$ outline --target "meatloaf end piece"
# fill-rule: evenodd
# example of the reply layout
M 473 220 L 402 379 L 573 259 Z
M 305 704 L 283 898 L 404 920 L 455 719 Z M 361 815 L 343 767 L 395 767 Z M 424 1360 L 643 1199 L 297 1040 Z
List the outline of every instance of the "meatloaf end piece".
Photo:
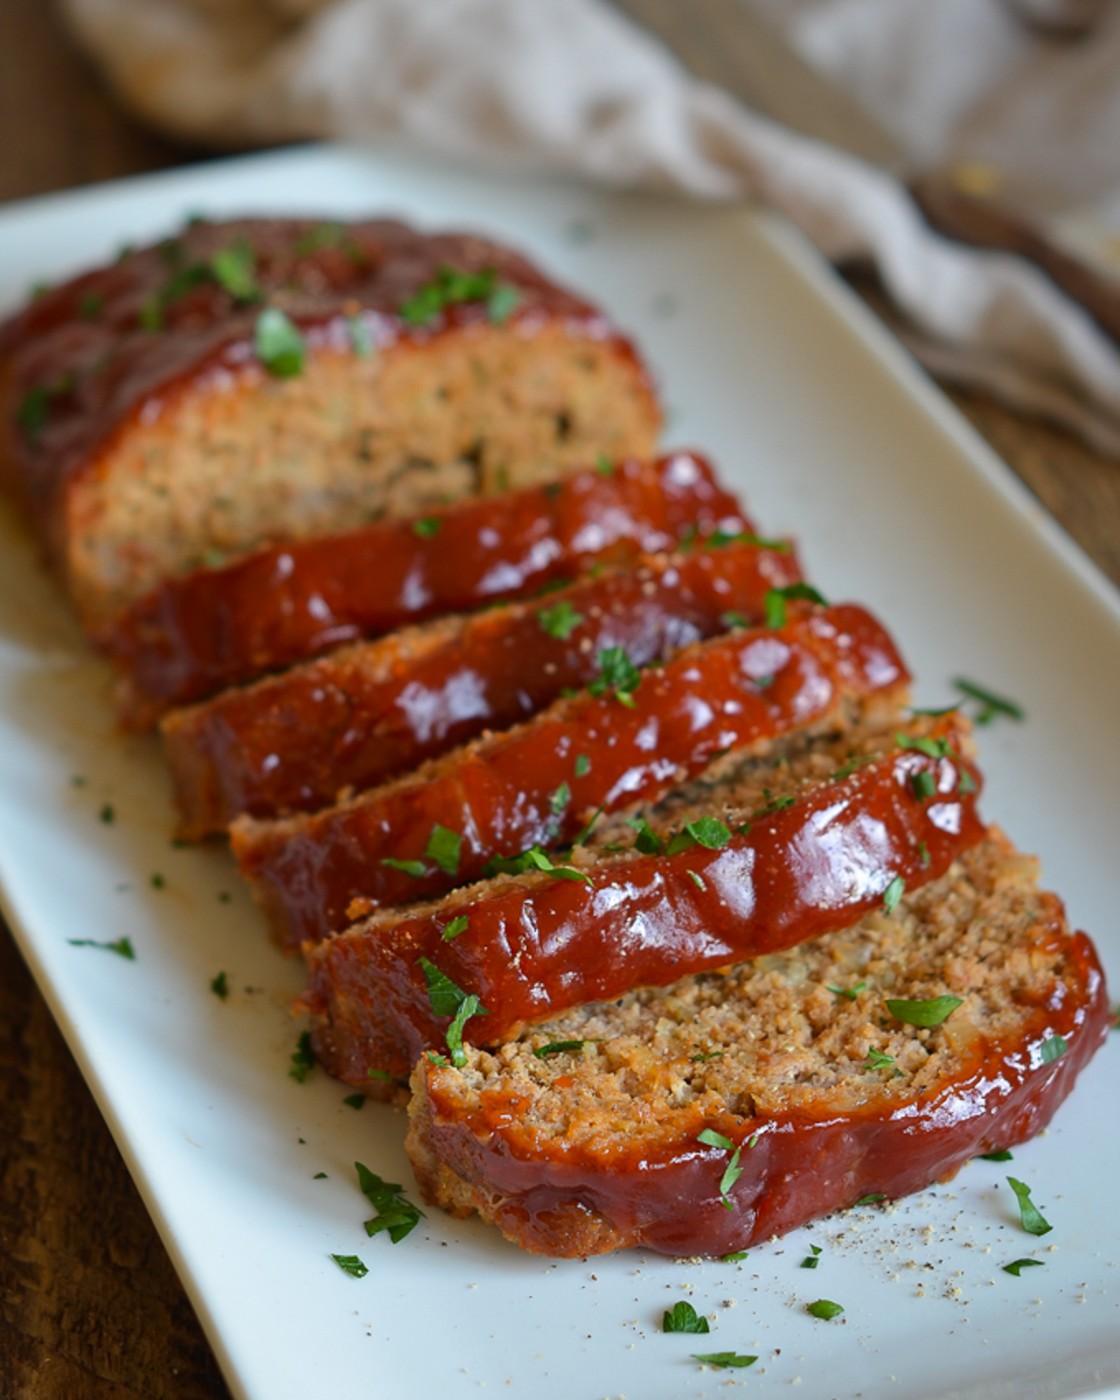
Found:
M 411 515 L 451 498 L 531 483 L 607 457 L 651 454 L 659 428 L 659 411 L 649 377 L 631 345 L 593 305 L 557 286 L 523 257 L 486 239 L 459 233 L 424 234 L 392 220 L 341 224 L 279 219 L 193 224 L 179 234 L 39 294 L 0 329 L 0 476 L 21 500 L 87 625 L 95 629 L 161 580 L 262 543 L 339 531 L 387 515 Z
M 425 1198 L 460 1216 L 476 1212 L 526 1250 L 570 1258 L 639 1245 L 676 1256 L 718 1255 L 743 1249 L 876 1192 L 893 1198 L 949 1178 L 972 1156 L 1018 1144 L 1044 1127 L 1108 1032 L 1109 1010 L 1103 974 L 1090 940 L 1068 929 L 1059 899 L 1036 888 L 1034 864 L 994 831 L 936 881 L 905 897 L 892 914 L 877 910 L 855 926 L 781 953 L 569 1013 L 492 1052 L 466 1048 L 460 1068 L 435 1055 L 421 1058 L 413 1075 L 408 1150 Z M 941 1023 L 923 1028 L 900 1018 L 916 1013 L 894 1002 L 932 1003 L 954 1008 Z
M 223 831 L 242 813 L 262 820 L 319 808 L 403 773 L 488 729 L 501 729 L 527 717 L 569 690 L 595 681 L 602 652 L 621 647 L 635 666 L 644 666 L 726 627 L 727 615 L 754 613 L 770 588 L 785 588 L 802 578 L 794 549 L 762 547 L 747 538 L 680 554 L 644 556 L 632 567 L 608 566 L 542 598 L 430 621 L 377 640 L 346 646 L 289 670 L 168 714 L 160 728 L 175 788 L 181 840 Z

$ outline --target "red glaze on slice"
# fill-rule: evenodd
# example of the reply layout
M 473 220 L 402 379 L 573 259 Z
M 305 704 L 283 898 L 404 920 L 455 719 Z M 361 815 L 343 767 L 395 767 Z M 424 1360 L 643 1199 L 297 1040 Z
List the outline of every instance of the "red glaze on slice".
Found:
M 709 464 L 695 455 L 679 452 L 652 463 L 624 462 L 606 472 L 591 469 L 553 484 L 458 502 L 419 519 L 381 521 L 351 532 L 263 549 L 223 568 L 198 571 L 154 589 L 98 640 L 126 680 L 125 719 L 138 727 L 151 722 L 169 706 L 199 698 L 363 636 L 376 635 L 444 613 L 466 611 L 488 603 L 530 594 L 596 559 L 625 558 L 672 548 L 695 529 L 737 531 L 749 528 L 733 495 L 721 488 Z
M 535 601 L 516 603 L 352 646 L 167 717 L 161 727 L 181 815 L 180 836 L 190 839 L 223 830 L 242 812 L 263 819 L 334 803 L 342 788 L 368 789 L 490 729 L 503 729 L 537 712 L 567 689 L 581 688 L 596 678 L 600 651 L 619 646 L 640 667 L 724 629 L 728 612 L 761 617 L 766 592 L 798 581 L 802 574 L 793 548 L 765 548 L 748 541 L 733 541 L 717 549 L 699 548 L 683 555 L 646 557 L 633 571 L 612 567 Z
M 629 705 L 610 693 L 562 700 L 523 726 L 482 739 L 409 777 L 309 818 L 264 824 L 242 819 L 232 829 L 234 852 L 281 944 L 290 950 L 345 926 L 352 900 L 367 913 L 378 905 L 429 899 L 481 878 L 487 862 L 497 855 L 515 856 L 532 846 L 570 846 L 597 810 L 609 813 L 639 801 L 652 801 L 698 772 L 724 751 L 764 744 L 794 730 L 832 723 L 853 699 L 905 683 L 908 675 L 885 629 L 862 608 L 847 606 L 802 615 L 782 629 L 739 631 L 678 653 L 662 667 L 645 671 Z M 425 854 L 437 827 L 450 839 L 453 859 L 441 865 Z M 757 614 L 763 598 L 739 599 L 739 608 Z
M 452 1206 L 462 1216 L 473 1204 L 523 1250 L 561 1257 L 580 1257 L 622 1248 L 643 1247 L 676 1257 L 719 1256 L 750 1247 L 871 1195 L 893 1199 L 952 1177 L 972 1156 L 1021 1144 L 1041 1131 L 1072 1089 L 1077 1076 L 1108 1035 L 1110 1013 L 1103 974 L 1095 950 L 1084 934 L 1067 935 L 1059 901 L 1050 895 L 1050 918 L 1039 930 L 1040 939 L 1069 939 L 1064 974 L 1046 1005 L 1026 1006 L 1013 1033 L 976 1037 L 956 1074 L 899 1100 L 871 1087 L 859 1110 L 830 1111 L 826 1096 L 818 1111 L 736 1115 L 731 1106 L 715 1118 L 698 1109 L 688 1128 L 679 1120 L 660 1148 L 619 1142 L 569 1151 L 535 1131 L 525 1103 L 484 1093 L 479 1112 L 463 1114 L 454 1069 L 422 1060 L 414 1084 L 414 1104 L 425 1100 L 409 1137 L 410 1155 L 425 1195 L 441 1200 L 448 1168 L 459 1177 Z M 737 1145 L 740 1174 L 726 1197 L 718 1189 L 729 1155 L 696 1139 L 708 1127 Z M 1040 1048 L 1057 1036 L 1067 1044 L 1060 1058 L 1048 1061 Z
M 980 775 L 959 753 L 960 731 L 951 717 L 933 728 L 939 757 L 912 747 L 894 747 L 842 777 L 811 784 L 787 807 L 765 814 L 726 814 L 731 834 L 720 850 L 697 845 L 673 855 L 617 855 L 563 879 L 542 873 L 496 882 L 433 905 L 383 912 L 324 942 L 304 945 L 310 981 L 301 1006 L 312 1014 L 316 1054 L 335 1076 L 367 1088 L 371 1069 L 403 1078 L 424 1049 L 441 1045 L 451 1017 L 434 1013 L 420 958 L 429 961 L 463 993 L 476 995 L 487 1012 L 469 1019 L 464 1036 L 473 1043 L 498 1044 L 524 1027 L 586 1002 L 610 1000 L 636 987 L 665 985 L 685 975 L 730 964 L 850 925 L 903 887 L 912 889 L 942 874 L 956 855 L 981 839 L 985 830 L 975 808 Z M 920 796 L 922 772 L 930 774 L 932 796 Z M 465 917 L 467 923 L 451 937 L 447 926 Z

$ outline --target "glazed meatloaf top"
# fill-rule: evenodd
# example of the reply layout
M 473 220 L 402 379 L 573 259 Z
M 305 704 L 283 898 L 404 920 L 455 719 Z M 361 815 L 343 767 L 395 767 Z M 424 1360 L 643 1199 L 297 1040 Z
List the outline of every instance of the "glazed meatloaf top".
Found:
M 538 482 L 593 463 L 597 456 L 648 456 L 655 449 L 660 412 L 650 379 L 630 343 L 589 303 L 557 286 L 516 253 L 473 235 L 418 232 L 396 222 L 322 223 L 288 220 L 203 223 L 43 293 L 0 329 L 0 475 L 24 505 L 86 625 L 94 628 L 161 580 L 259 545 L 349 529 L 380 517 L 411 515 L 444 501 Z
M 500 245 L 467 233 L 424 234 L 399 221 L 376 220 L 343 224 L 291 219 L 245 219 L 226 222 L 194 221 L 178 234 L 144 248 L 123 248 L 116 261 L 39 292 L 22 311 L 0 326 L 0 360 L 10 357 L 17 417 L 8 447 L 13 476 L 40 513 L 72 476 L 90 469 L 96 449 L 136 415 L 153 411 L 197 380 L 230 372 L 255 355 L 255 330 L 263 299 L 280 300 L 286 313 L 307 335 L 325 342 L 363 340 L 380 349 L 402 338 L 426 338 L 448 326 L 483 322 L 504 310 L 520 319 L 563 318 L 598 338 L 622 340 L 594 306 L 550 281 L 525 258 Z M 450 295 L 410 307 L 410 299 L 436 283 L 442 268 L 483 277 L 470 297 Z M 437 323 L 428 323 L 426 305 L 439 314 Z

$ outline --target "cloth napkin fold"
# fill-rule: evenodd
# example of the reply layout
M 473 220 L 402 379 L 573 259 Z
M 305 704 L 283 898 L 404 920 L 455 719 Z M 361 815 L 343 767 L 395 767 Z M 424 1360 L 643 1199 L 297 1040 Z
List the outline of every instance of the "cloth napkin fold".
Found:
M 578 174 L 610 185 L 660 188 L 706 199 L 761 201 L 783 212 L 832 261 L 869 260 L 908 328 L 903 334 L 917 355 L 942 377 L 983 386 L 1020 409 L 1045 414 L 1076 430 L 1098 450 L 1120 457 L 1120 349 L 1034 266 L 1011 255 L 970 250 L 932 233 L 897 180 L 849 154 L 779 126 L 687 74 L 668 52 L 603 0 L 63 0 L 74 31 L 104 68 L 121 97 L 144 119 L 178 137 L 222 147 L 322 137 L 427 153 L 509 170 Z M 1120 73 L 1119 23 L 1112 38 Z

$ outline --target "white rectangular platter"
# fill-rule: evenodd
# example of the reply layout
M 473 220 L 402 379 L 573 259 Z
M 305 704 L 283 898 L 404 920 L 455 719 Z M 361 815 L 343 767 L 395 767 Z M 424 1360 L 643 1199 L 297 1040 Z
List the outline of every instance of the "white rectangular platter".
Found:
M 0 878 L 4 910 L 135 1175 L 237 1396 L 273 1400 L 342 1395 L 370 1400 L 455 1400 L 481 1393 L 542 1400 L 671 1400 L 727 1394 L 896 1397 L 900 1400 L 1041 1400 L 1093 1393 L 1120 1396 L 1120 1114 L 1117 1110 L 1120 1035 L 1112 1036 L 1047 1134 L 1016 1152 L 1013 1167 L 977 1160 L 952 1182 L 890 1207 L 853 1209 L 753 1251 L 740 1263 L 674 1261 L 643 1254 L 562 1263 L 523 1255 L 486 1227 L 433 1213 L 402 1243 L 366 1238 L 353 1160 L 411 1188 L 400 1112 L 370 1105 L 356 1112 L 320 1070 L 300 1085 L 286 1073 L 299 1028 L 287 1010 L 301 971 L 273 950 L 225 852 L 173 847 L 168 789 L 156 743 L 115 734 L 107 670 L 90 657 L 17 521 L 0 514 Z M 167 234 L 192 213 L 401 214 L 427 227 L 469 227 L 499 235 L 602 303 L 648 352 L 671 410 L 667 441 L 709 451 L 767 531 L 796 533 L 810 574 L 829 598 L 865 601 L 891 625 L 916 674 L 921 704 L 950 702 L 952 677 L 964 674 L 1020 701 L 1028 718 L 981 731 L 987 813 L 1042 859 L 1046 881 L 1066 895 L 1073 922 L 1095 933 L 1114 986 L 1120 987 L 1116 878 L 1120 816 L 1120 606 L 1113 592 L 794 233 L 764 214 L 493 177 L 328 149 L 305 148 L 90 189 L 0 210 L 0 307 L 15 306 L 30 286 L 111 257 L 118 245 Z M 1040 1241 L 1020 1230 L 1006 1171 L 1027 1181 L 1054 1230 Z M 661 1312 L 682 1297 L 713 1318 L 708 1338 L 661 1334 Z M 705 1371 L 689 1355 L 710 1349 L 758 1355 L 749 1371 Z M 135 962 L 69 941 L 132 939 Z M 843 1319 L 821 1323 L 804 1306 L 820 1296 L 842 1303 Z M 359 1254 L 370 1270 L 360 1281 L 341 1273 L 330 1254 Z M 1044 1263 L 1013 1278 L 1000 1266 L 1025 1255 Z M 812 1243 L 823 1249 L 815 1273 L 798 1267 Z M 219 970 L 230 978 L 225 1002 L 209 990 Z

